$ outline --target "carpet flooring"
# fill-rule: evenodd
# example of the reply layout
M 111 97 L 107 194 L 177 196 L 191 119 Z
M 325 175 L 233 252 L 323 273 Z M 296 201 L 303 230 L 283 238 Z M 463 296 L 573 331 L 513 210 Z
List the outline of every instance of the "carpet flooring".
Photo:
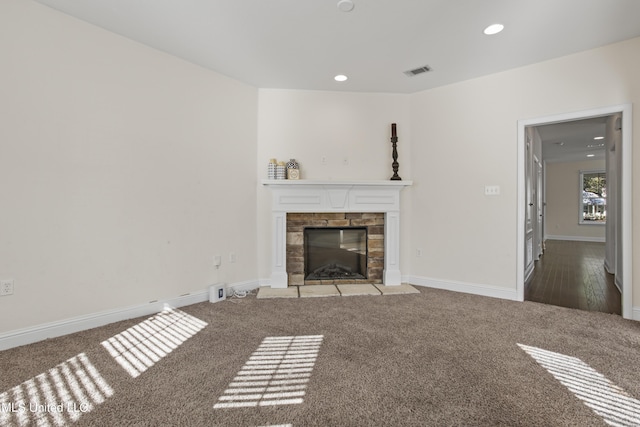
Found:
M 420 294 L 286 299 L 231 298 L 215 304 L 201 303 L 164 312 L 0 352 L 0 426 L 29 425 L 127 426 L 575 426 L 639 425 L 640 415 L 640 323 L 609 314 L 582 311 L 530 302 L 522 303 L 419 287 Z

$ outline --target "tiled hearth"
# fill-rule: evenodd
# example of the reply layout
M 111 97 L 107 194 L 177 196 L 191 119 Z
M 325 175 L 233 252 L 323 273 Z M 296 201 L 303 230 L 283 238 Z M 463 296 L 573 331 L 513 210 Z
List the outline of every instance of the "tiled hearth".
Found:
M 380 296 L 416 294 L 421 292 L 410 284 L 403 284 L 396 286 L 392 286 L 365 284 L 345 284 L 343 285 L 317 285 L 291 286 L 281 289 L 266 287 L 259 288 L 257 296 L 258 299 L 283 298 L 305 298 L 328 297 L 334 297 L 338 296 L 342 297 L 357 296 Z
M 287 231 L 286 244 L 286 268 L 288 276 L 288 285 L 353 284 L 383 284 L 384 258 L 384 213 L 361 213 L 342 212 L 340 213 L 288 213 L 286 217 L 286 227 Z M 367 227 L 367 279 L 333 279 L 313 280 L 305 279 L 304 227 Z
M 299 255 L 294 255 L 295 260 L 288 256 L 287 243 L 294 239 L 299 240 L 300 235 L 288 235 L 288 214 L 338 214 L 334 219 L 326 218 L 322 221 L 345 221 L 348 213 L 362 215 L 361 221 L 380 221 L 373 217 L 365 218 L 365 214 L 383 214 L 384 239 L 380 239 L 379 234 L 373 234 L 383 242 L 383 249 L 373 262 L 373 277 L 380 274 L 378 263 L 382 261 L 382 284 L 386 286 L 401 286 L 400 257 L 400 191 L 411 184 L 411 181 L 322 181 L 300 180 L 262 180 L 263 184 L 271 189 L 273 197 L 271 206 L 272 216 L 272 258 L 270 284 L 271 288 L 283 289 L 289 286 L 299 286 L 289 282 L 291 278 L 298 284 L 305 278 L 300 278 L 300 265 L 287 266 L 300 261 Z M 373 243 L 374 255 L 380 242 Z M 308 284 L 304 286 L 318 286 Z

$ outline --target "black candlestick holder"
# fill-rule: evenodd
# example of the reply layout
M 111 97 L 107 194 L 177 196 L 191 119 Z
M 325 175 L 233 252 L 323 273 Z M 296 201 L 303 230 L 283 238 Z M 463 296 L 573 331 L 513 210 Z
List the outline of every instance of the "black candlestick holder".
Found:
M 393 160 L 392 165 L 393 171 L 393 175 L 389 180 L 403 180 L 398 174 L 399 164 L 397 161 L 398 156 L 397 147 L 397 142 L 398 140 L 396 132 L 396 124 L 392 122 L 392 134 L 391 138 L 392 148 L 392 156 Z

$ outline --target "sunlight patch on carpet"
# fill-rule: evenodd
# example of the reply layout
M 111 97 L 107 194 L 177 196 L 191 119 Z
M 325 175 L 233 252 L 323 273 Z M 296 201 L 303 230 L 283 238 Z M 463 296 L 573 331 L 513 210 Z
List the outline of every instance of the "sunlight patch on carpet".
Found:
M 566 387 L 588 407 L 601 417 L 608 424 L 614 426 L 640 426 L 640 402 L 591 367 L 580 359 L 534 347 L 518 344 L 521 348 L 549 372 L 562 384 Z
M 9 390 L 0 394 L 0 427 L 35 425 L 44 427 L 69 425 L 78 421 L 82 415 L 92 411 L 96 406 L 103 403 L 115 392 L 84 352 L 36 376 Z M 205 327 L 207 323 L 176 309 L 166 307 L 162 312 L 110 338 L 102 343 L 112 356 L 131 376 L 136 377 Z
M 101 343 L 114 359 L 134 378 L 138 376 L 174 350 L 205 327 L 207 323 L 180 310 L 167 306 L 162 312 L 116 335 Z
M 303 336 L 266 337 L 237 374 L 213 408 L 213 409 L 301 404 L 323 339 L 322 335 Z
M 82 414 L 92 411 L 95 406 L 102 403 L 113 394 L 113 390 L 91 362 L 85 353 L 81 353 L 56 366 L 45 373 L 40 374 L 5 392 L 0 395 L 0 426 L 22 426 L 27 425 L 50 426 L 60 426 L 77 422 Z

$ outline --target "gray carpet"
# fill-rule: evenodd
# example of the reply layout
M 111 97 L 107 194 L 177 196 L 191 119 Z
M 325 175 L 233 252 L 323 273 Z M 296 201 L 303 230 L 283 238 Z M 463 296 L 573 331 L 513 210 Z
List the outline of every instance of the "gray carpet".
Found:
M 606 426 L 605 419 L 632 426 L 640 418 L 640 323 L 623 320 L 620 316 L 586 312 L 529 302 L 519 303 L 420 287 L 420 294 L 260 300 L 251 295 L 214 304 L 202 302 L 174 312 L 178 317 L 141 318 L 0 352 L 0 426 L 74 424 L 79 426 Z M 295 400 L 250 390 L 243 400 L 234 400 L 231 384 L 254 366 L 248 362 L 268 337 L 320 337 L 322 343 L 302 352 L 306 368 L 293 388 Z M 583 369 L 558 364 L 575 384 L 590 391 L 580 399 L 518 344 L 577 358 L 608 380 L 597 377 Z M 127 362 L 119 363 L 110 352 L 125 352 L 127 343 L 142 341 Z M 609 410 L 612 398 L 599 390 L 609 384 L 623 399 Z M 247 403 L 246 407 L 214 407 L 226 395 L 231 401 Z M 55 404 L 75 402 L 86 405 L 56 413 Z M 28 407 L 30 401 L 48 402 L 51 406 Z M 582 369 L 581 377 L 571 379 L 572 369 Z M 143 331 L 149 331 L 150 339 L 142 340 Z M 26 406 L 16 405 L 21 395 Z

